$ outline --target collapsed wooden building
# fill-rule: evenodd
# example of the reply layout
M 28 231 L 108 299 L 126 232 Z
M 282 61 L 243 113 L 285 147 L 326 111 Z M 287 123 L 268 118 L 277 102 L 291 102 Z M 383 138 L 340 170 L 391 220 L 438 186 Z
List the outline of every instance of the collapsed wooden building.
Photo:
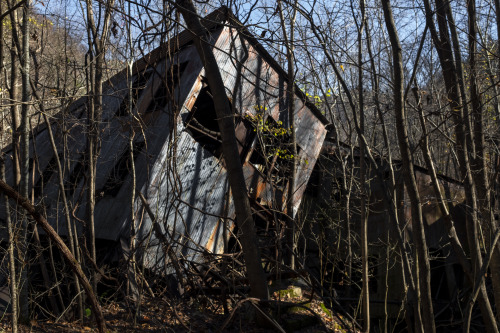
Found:
M 221 140 L 210 89 L 205 80 L 202 62 L 193 44 L 193 35 L 188 31 L 184 31 L 135 63 L 132 78 L 125 70 L 105 82 L 101 120 L 99 124 L 100 148 L 97 163 L 95 211 L 95 238 L 128 246 L 132 231 L 141 247 L 140 259 L 144 267 L 164 269 L 167 258 L 160 239 L 168 239 L 174 250 L 188 260 L 195 260 L 204 252 L 219 253 L 224 250 L 224 237 L 233 229 L 234 211 L 221 149 Z M 325 137 L 327 121 L 299 90 L 295 97 L 295 117 L 298 157 L 287 153 L 290 129 L 287 113 L 286 89 L 287 85 L 286 74 L 274 59 L 226 8 L 220 8 L 201 21 L 209 32 L 215 55 L 235 117 L 235 129 L 249 195 L 255 215 L 266 219 L 274 211 L 286 213 L 288 177 L 287 170 L 292 158 L 297 162 L 297 178 L 293 200 L 295 214 Z M 49 125 L 58 151 L 53 150 L 48 126 L 43 124 L 36 128 L 30 143 L 31 185 L 34 202 L 43 208 L 48 220 L 60 235 L 68 236 L 68 227 L 81 236 L 85 225 L 88 163 L 87 156 L 88 98 L 82 97 L 53 118 Z M 134 218 L 130 217 L 132 185 L 146 198 L 146 203 L 136 194 L 134 201 Z M 7 183 L 13 184 L 13 159 L 6 158 Z M 61 196 L 63 190 L 68 199 L 71 221 L 66 220 Z M 147 207 L 153 211 L 155 222 L 146 211 Z M 64 187 L 60 186 L 58 179 L 61 170 Z M 5 207 L 3 202 L 0 213 L 5 220 Z M 135 180 L 131 173 L 132 161 L 135 167 Z M 62 170 L 57 168 L 57 159 L 61 160 Z M 12 151 L 7 148 L 6 155 L 12 158 Z
M 334 139 L 330 132 L 325 140 L 305 194 L 301 211 L 311 234 L 315 236 L 309 238 L 330 240 L 325 242 L 308 242 L 310 250 L 307 262 L 325 284 L 335 290 L 339 301 L 348 303 L 357 304 L 356 283 L 361 278 L 359 270 L 361 263 L 354 253 L 359 253 L 361 224 L 360 215 L 360 184 L 355 183 L 359 178 L 360 151 Z M 368 170 L 367 203 L 367 231 L 369 260 L 371 315 L 374 319 L 383 321 L 386 315 L 392 320 L 405 318 L 401 314 L 402 306 L 406 300 L 407 287 L 402 266 L 401 249 L 398 244 L 402 241 L 413 247 L 410 200 L 403 180 L 401 160 L 393 160 L 392 168 L 382 158 L 376 158 L 377 162 L 384 175 L 384 180 L 372 169 Z M 463 270 L 449 243 L 449 233 L 436 195 L 432 186 L 430 172 L 424 168 L 414 164 L 414 173 L 420 196 L 426 239 L 431 265 L 431 284 L 433 301 L 445 310 L 438 312 L 437 321 L 456 310 L 456 298 L 465 283 Z M 461 182 L 438 173 L 439 185 L 446 198 L 451 217 L 462 244 L 467 244 L 465 220 L 465 191 Z M 383 194 L 390 187 L 390 169 L 394 171 L 397 222 L 397 226 L 389 211 L 392 205 Z M 321 258 L 317 259 L 317 252 Z

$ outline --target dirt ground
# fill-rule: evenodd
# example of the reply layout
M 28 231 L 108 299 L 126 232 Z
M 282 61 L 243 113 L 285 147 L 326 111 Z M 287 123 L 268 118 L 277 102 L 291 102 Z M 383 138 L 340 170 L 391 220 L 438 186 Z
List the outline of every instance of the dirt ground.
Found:
M 274 332 L 279 331 L 278 326 L 266 328 L 261 328 L 249 318 L 253 308 L 247 301 L 228 302 L 226 315 L 220 301 L 207 297 L 200 296 L 189 300 L 175 300 L 164 298 L 150 298 L 144 299 L 134 324 L 135 310 L 128 309 L 124 302 L 109 302 L 103 306 L 108 332 L 112 333 L 125 332 L 137 332 L 142 333 L 153 332 L 243 332 L 247 333 Z M 312 297 L 306 290 L 301 296 L 277 292 L 272 295 L 275 302 L 280 298 L 284 305 L 279 309 L 280 315 L 276 316 L 278 325 L 286 332 L 346 332 L 351 331 L 351 327 L 345 327 L 341 322 L 347 323 L 341 316 L 337 316 L 322 303 L 318 297 Z M 69 322 L 50 320 L 41 321 L 32 320 L 31 327 L 21 325 L 20 332 L 75 332 L 94 332 L 95 328 L 92 318 L 88 317 L 83 321 Z M 11 332 L 10 318 L 6 315 L 0 323 L 0 332 Z

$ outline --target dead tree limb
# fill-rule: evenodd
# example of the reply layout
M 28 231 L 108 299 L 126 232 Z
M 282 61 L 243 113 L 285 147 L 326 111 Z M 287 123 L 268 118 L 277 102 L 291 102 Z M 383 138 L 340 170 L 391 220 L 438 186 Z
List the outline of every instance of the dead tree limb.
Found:
M 73 271 L 76 274 L 89 298 L 92 309 L 93 310 L 98 331 L 101 333 L 105 332 L 106 327 L 104 317 L 102 311 L 92 288 L 80 265 L 64 242 L 37 208 L 26 198 L 22 196 L 5 182 L 0 179 L 0 191 L 13 200 L 30 214 L 33 219 L 46 233 L 50 239 L 54 242 L 66 261 Z

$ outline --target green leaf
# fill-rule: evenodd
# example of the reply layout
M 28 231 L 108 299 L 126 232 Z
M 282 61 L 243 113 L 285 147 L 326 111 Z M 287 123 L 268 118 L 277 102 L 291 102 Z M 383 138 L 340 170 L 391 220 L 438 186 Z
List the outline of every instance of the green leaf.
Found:
M 85 311 L 85 315 L 86 317 L 90 317 L 92 312 L 90 308 L 86 308 Z

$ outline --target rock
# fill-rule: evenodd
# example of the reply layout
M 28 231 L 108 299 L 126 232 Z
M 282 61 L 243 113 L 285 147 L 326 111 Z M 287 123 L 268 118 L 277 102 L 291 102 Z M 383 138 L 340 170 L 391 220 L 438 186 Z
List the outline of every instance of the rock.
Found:
M 298 298 L 302 297 L 302 289 L 299 287 L 291 286 L 287 289 L 280 290 L 278 291 L 280 298 Z

